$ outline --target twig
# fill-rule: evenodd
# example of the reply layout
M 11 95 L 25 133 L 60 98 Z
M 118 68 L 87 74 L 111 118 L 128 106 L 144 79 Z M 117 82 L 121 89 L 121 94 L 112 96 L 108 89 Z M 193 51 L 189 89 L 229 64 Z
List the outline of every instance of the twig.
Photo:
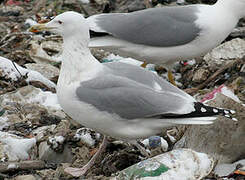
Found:
M 38 170 L 43 169 L 47 166 L 45 166 L 45 162 L 40 160 L 32 160 L 28 161 L 12 162 L 4 162 L 0 163 L 0 173 L 3 173 L 11 171 L 29 170 Z

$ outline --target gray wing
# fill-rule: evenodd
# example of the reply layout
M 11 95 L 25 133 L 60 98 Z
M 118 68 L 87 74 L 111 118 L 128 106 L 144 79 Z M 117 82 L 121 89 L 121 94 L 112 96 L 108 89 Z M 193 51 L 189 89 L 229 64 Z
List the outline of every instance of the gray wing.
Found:
M 99 110 L 108 112 L 116 114 L 125 119 L 145 118 L 157 115 L 168 114 L 179 114 L 188 113 L 194 110 L 193 107 L 194 106 L 192 102 L 188 102 L 186 99 L 181 96 L 171 92 L 157 92 L 150 88 L 128 79 L 112 75 L 104 75 L 106 76 L 94 78 L 95 79 L 80 83 L 82 84 L 77 88 L 76 93 L 79 100 L 87 103 L 92 105 Z M 182 112 L 185 108 L 189 109 L 189 112 Z
M 111 63 L 104 63 L 103 65 L 110 69 L 110 73 L 116 76 L 127 77 L 127 78 L 142 84 L 144 84 L 152 88 L 154 88 L 156 82 L 163 90 L 173 92 L 189 99 L 191 99 L 194 101 L 196 100 L 191 96 L 178 88 L 165 80 L 156 74 L 144 68 L 139 67 L 134 65 L 118 62 L 113 62 Z
M 188 43 L 192 41 L 197 38 L 201 30 L 195 23 L 197 17 L 198 9 L 194 4 L 189 6 L 157 8 L 154 8 L 138 11 L 131 13 L 115 13 L 96 15 L 88 19 L 89 25 L 90 23 L 91 30 L 96 31 L 96 29 L 100 29 L 112 35 L 117 38 L 138 44 L 153 46 L 166 47 L 181 45 Z M 93 28 L 90 21 L 94 24 L 99 28 Z

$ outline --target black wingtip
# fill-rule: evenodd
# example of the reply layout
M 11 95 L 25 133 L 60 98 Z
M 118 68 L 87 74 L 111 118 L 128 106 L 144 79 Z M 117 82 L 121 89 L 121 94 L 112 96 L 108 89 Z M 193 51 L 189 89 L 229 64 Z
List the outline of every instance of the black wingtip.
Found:
M 210 116 L 221 115 L 227 118 L 231 119 L 235 121 L 237 121 L 237 119 L 232 116 L 236 113 L 234 110 L 232 110 L 226 109 L 214 107 L 209 106 L 202 104 L 204 103 L 199 102 L 195 102 L 194 105 L 195 111 L 191 112 L 190 114 L 198 116 Z
M 204 117 L 209 117 L 219 115 L 221 115 L 227 118 L 231 119 L 235 121 L 237 121 L 237 119 L 233 117 L 236 112 L 233 110 L 226 109 L 214 107 L 209 106 L 202 104 L 204 103 L 199 102 L 195 102 L 194 105 L 195 110 L 193 112 L 186 114 L 167 114 L 161 115 L 161 118 L 187 118 Z

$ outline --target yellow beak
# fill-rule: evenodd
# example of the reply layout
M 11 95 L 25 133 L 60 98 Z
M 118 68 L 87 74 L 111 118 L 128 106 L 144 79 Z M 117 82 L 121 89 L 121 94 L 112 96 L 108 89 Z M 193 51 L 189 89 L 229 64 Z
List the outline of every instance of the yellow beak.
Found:
M 28 30 L 31 32 L 37 32 L 46 31 L 54 29 L 54 27 L 47 27 L 46 25 L 47 23 L 43 24 L 38 24 L 33 26 Z

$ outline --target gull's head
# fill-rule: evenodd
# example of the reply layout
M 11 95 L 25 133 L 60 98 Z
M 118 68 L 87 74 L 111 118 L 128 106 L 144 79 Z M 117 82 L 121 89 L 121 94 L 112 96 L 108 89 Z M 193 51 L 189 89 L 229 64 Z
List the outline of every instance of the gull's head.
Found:
M 83 35 L 89 37 L 89 27 L 84 17 L 80 14 L 76 12 L 72 11 L 68 11 L 57 16 L 49 22 L 45 24 L 38 24 L 31 27 L 29 31 L 34 32 L 44 31 L 48 31 L 56 33 L 60 35 L 64 38 L 66 38 L 74 35 L 78 33 L 80 36 Z

